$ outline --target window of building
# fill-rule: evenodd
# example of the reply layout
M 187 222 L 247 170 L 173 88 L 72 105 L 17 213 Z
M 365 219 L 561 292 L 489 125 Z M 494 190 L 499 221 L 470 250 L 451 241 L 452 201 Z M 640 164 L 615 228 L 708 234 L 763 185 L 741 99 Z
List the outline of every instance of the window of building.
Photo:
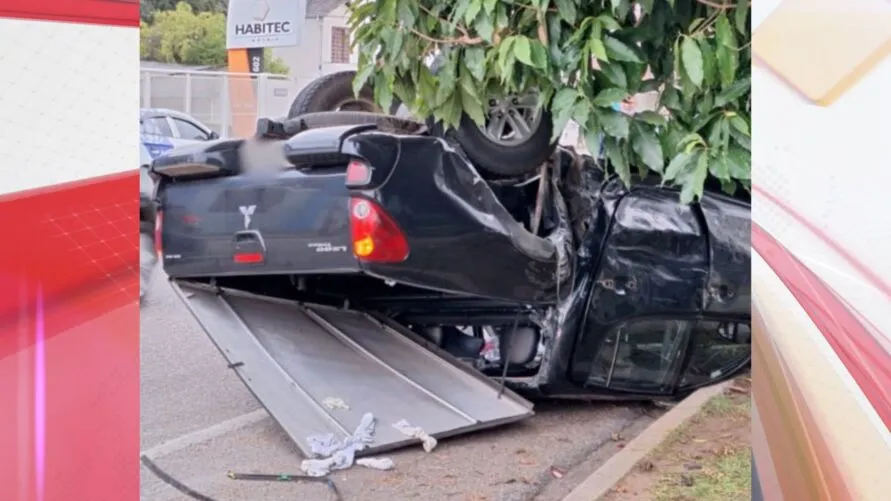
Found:
M 348 29 L 344 27 L 332 27 L 331 36 L 331 62 L 338 64 L 348 64 L 350 61 L 350 39 Z

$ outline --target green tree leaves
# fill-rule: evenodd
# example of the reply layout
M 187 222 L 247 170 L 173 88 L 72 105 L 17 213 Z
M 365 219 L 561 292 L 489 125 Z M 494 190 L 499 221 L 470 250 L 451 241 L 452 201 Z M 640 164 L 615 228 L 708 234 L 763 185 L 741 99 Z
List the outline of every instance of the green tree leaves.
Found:
M 142 0 L 140 3 L 140 13 L 141 21 L 148 23 L 152 21 L 154 13 L 160 11 L 170 11 L 175 9 L 178 3 L 185 1 L 192 9 L 195 12 L 216 12 L 225 13 L 227 9 L 228 0 Z
M 514 43 L 513 47 L 514 53 L 514 57 L 522 63 L 531 66 L 535 67 L 532 61 L 530 42 L 528 38 L 523 36 L 514 37 Z
M 394 92 L 408 95 L 406 102 L 418 116 L 432 116 L 454 127 L 464 113 L 477 122 L 484 121 L 488 98 L 536 91 L 554 117 L 556 139 L 570 120 L 575 120 L 593 153 L 602 145 L 610 168 L 627 181 L 633 172 L 649 170 L 662 176 L 664 183 L 679 186 L 683 202 L 700 196 L 707 176 L 719 179 L 726 188 L 749 187 L 750 156 L 749 0 L 731 2 L 691 0 L 378 0 L 361 0 L 350 4 L 354 42 L 362 57 L 357 82 L 375 74 L 374 84 L 392 82 Z M 613 110 L 614 103 L 642 92 L 657 93 L 658 109 L 642 111 L 632 116 Z M 426 67 L 435 54 L 443 60 L 443 67 L 435 75 Z M 376 90 L 379 101 L 387 98 L 388 90 Z
M 643 61 L 632 48 L 616 38 L 609 35 L 604 35 L 602 41 L 605 46 L 607 55 L 613 60 L 618 61 L 622 61 L 636 63 L 640 63 Z
M 610 107 L 628 97 L 628 93 L 625 89 L 618 87 L 610 87 L 599 92 L 592 101 L 594 105 L 602 107 Z
M 681 58 L 686 75 L 695 86 L 700 87 L 702 86 L 704 76 L 703 61 L 703 55 L 698 43 L 693 38 L 685 37 L 681 43 L 680 47 L 681 53 Z
M 648 168 L 658 173 L 662 172 L 664 165 L 664 158 L 660 141 L 653 128 L 642 122 L 634 122 L 631 131 L 631 144 L 633 150 Z

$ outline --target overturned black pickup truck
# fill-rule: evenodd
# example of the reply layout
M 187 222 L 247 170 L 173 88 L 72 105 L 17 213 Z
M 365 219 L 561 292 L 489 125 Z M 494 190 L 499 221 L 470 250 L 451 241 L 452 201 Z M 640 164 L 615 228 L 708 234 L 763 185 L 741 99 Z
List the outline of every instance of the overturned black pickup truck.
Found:
M 458 145 L 427 133 L 421 124 L 370 114 L 355 120 L 321 112 L 280 122 L 263 120 L 257 139 L 219 140 L 176 149 L 153 162 L 158 209 L 156 238 L 163 266 L 178 294 L 238 375 L 303 451 L 309 451 L 307 437 L 325 432 L 348 436 L 367 411 L 386 424 L 406 420 L 437 438 L 522 419 L 533 413 L 529 398 L 648 399 L 673 398 L 734 375 L 750 362 L 750 205 L 747 195 L 731 197 L 709 188 L 698 204 L 680 205 L 677 192 L 650 179 L 637 179 L 630 187 L 605 172 L 596 159 L 558 147 L 544 169 L 521 178 L 483 177 Z M 390 426 L 379 426 L 374 444 L 364 454 L 416 441 Z

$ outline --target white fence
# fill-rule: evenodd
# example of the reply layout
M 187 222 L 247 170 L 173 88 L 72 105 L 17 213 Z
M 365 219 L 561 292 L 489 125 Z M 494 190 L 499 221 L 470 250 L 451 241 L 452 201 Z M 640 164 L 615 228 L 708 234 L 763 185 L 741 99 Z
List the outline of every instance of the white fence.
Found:
M 285 115 L 294 97 L 310 80 L 301 81 L 279 75 L 265 74 L 254 75 L 207 71 L 183 71 L 141 68 L 140 91 L 141 108 L 170 108 L 193 116 L 225 137 L 245 134 L 239 124 L 254 124 L 258 117 L 281 117 Z

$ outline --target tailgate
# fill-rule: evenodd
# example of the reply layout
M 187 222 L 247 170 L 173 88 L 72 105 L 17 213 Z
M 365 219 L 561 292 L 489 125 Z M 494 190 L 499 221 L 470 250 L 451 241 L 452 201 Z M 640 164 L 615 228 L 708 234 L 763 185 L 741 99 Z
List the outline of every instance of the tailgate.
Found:
M 359 268 L 351 249 L 347 191 L 344 180 L 346 166 L 307 170 L 287 170 L 265 175 L 243 175 L 165 183 L 158 195 L 162 212 L 162 255 L 165 270 L 171 277 L 356 272 Z
M 402 419 L 438 438 L 458 434 L 519 420 L 532 415 L 532 405 L 509 390 L 500 391 L 495 383 L 444 353 L 435 353 L 421 345 L 422 341 L 397 326 L 386 325 L 360 312 L 287 302 L 175 281 L 174 288 L 216 346 L 251 391 L 307 457 L 311 456 L 310 437 L 332 434 L 340 440 L 352 435 L 365 413 L 372 413 L 377 423 L 372 444 L 360 454 L 368 454 L 418 442 L 391 426 Z M 348 408 L 330 408 L 325 405 L 332 398 L 344 403 Z

